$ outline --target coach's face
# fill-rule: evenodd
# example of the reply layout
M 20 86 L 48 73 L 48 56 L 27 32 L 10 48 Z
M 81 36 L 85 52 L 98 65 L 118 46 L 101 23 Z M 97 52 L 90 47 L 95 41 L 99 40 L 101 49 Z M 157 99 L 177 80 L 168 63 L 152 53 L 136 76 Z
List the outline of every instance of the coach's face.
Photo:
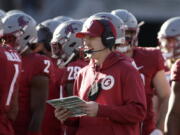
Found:
M 101 53 L 103 53 L 103 51 L 99 51 L 97 50 L 101 50 L 105 48 L 103 44 L 102 43 L 101 37 L 93 37 L 86 35 L 88 36 L 85 36 L 83 40 L 84 40 L 84 46 L 86 50 L 98 51 L 99 52 L 94 52 L 90 54 L 90 57 L 94 59 L 99 59 L 100 56 L 101 58 Z

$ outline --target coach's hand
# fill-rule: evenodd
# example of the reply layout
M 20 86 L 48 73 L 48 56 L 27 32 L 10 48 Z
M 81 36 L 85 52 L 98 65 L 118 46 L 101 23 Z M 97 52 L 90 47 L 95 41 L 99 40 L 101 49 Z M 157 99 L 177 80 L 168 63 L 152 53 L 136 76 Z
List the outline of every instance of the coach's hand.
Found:
M 62 107 L 58 107 L 60 108 L 56 108 L 54 114 L 55 112 L 55 117 L 58 119 L 63 123 L 65 120 L 71 116 L 71 112 L 69 110 Z
M 91 102 L 88 102 L 80 104 L 80 105 L 82 108 L 84 112 L 85 113 L 89 116 L 93 117 L 97 115 L 99 105 L 97 105 L 99 104 L 93 101 L 89 101 Z

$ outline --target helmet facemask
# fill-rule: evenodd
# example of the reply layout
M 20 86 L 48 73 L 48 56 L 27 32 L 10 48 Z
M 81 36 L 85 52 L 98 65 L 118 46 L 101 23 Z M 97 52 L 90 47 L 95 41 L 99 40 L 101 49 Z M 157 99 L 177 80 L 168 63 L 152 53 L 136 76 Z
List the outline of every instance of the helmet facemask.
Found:
M 37 37 L 37 33 L 35 29 L 36 23 L 36 21 L 30 16 L 24 13 L 15 13 L 5 16 L 2 20 L 2 22 L 4 26 L 3 32 L 3 36 L 6 40 L 7 43 L 9 43 L 21 54 L 26 51 L 29 47 L 29 44 L 34 43 Z M 15 37 L 13 43 L 10 37 Z
M 70 20 L 72 21 L 67 21 L 59 25 L 55 30 L 53 34 L 53 37 L 51 41 L 52 57 L 60 60 L 61 62 L 59 66 L 65 66 L 75 57 L 76 53 L 73 51 L 76 49 L 80 46 L 81 46 L 82 42 L 81 39 L 76 38 L 75 36 L 76 32 L 78 32 L 82 29 L 82 25 L 83 23 L 79 21 L 75 20 Z
M 180 36 L 176 36 L 178 37 L 168 37 L 164 38 L 163 36 L 163 38 L 159 38 L 160 46 L 160 48 L 162 52 L 164 58 L 167 59 L 174 59 L 179 58 L 180 54 Z
M 58 42 L 55 42 L 51 43 L 52 56 L 53 58 L 65 60 L 66 58 L 65 52 L 63 50 L 63 45 Z
M 137 46 L 137 41 L 138 43 L 137 36 L 138 35 L 137 32 L 138 34 L 137 30 L 131 29 L 127 29 L 125 32 L 125 40 L 124 44 L 122 44 L 116 45 L 116 50 L 122 53 L 126 53 L 130 51 L 133 46 Z
M 5 44 L 8 44 L 15 48 L 19 53 L 21 47 L 19 43 L 21 35 L 22 37 L 24 33 L 23 30 L 19 29 L 21 30 L 16 31 L 6 34 L 3 35 L 2 38 L 5 42 Z

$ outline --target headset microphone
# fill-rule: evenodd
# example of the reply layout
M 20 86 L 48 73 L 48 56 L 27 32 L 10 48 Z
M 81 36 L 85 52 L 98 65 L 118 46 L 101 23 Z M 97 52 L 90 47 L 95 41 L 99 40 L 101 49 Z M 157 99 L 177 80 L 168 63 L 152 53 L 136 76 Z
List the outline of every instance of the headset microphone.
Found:
M 93 53 L 102 51 L 106 49 L 107 48 L 102 48 L 104 49 L 96 50 L 91 49 L 89 50 L 85 50 L 84 53 L 88 54 L 92 54 Z

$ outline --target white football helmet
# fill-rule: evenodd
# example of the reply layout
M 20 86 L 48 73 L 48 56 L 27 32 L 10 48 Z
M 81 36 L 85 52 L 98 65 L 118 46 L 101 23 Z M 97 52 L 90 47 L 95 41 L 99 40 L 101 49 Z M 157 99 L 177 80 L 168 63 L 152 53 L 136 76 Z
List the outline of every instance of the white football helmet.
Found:
M 60 24 L 66 21 L 73 20 L 73 18 L 65 16 L 56 16 L 58 17 L 54 17 L 53 20 L 60 22 L 58 23 Z
M 126 27 L 125 26 L 126 30 L 125 28 L 126 32 L 125 33 L 126 41 L 127 43 L 126 44 L 132 45 L 136 45 L 138 44 L 137 40 L 139 32 L 139 28 L 142 24 L 139 25 L 136 18 L 133 14 L 128 11 L 124 9 L 116 9 L 118 10 L 113 10 L 111 13 L 114 15 L 116 15 L 123 20 L 124 23 Z
M 59 22 L 52 19 L 47 19 L 49 20 L 46 20 L 42 22 L 36 26 L 37 34 L 38 38 L 37 36 L 37 43 L 43 43 L 44 47 L 49 51 L 51 51 L 50 42 L 52 38 L 53 33 L 56 28 L 59 24 Z
M 76 48 L 77 49 L 83 45 L 83 43 L 81 39 L 77 38 L 76 37 L 75 35 L 76 33 L 81 31 L 83 23 L 81 21 L 75 20 L 69 20 L 71 21 L 67 21 L 59 25 L 55 30 L 53 34 L 53 37 L 51 41 L 52 57 L 57 58 L 59 58 L 64 61 L 63 65 L 66 65 L 72 58 L 69 57 L 75 57 L 73 56 L 72 55 Z
M 26 13 L 20 10 L 14 9 L 12 10 L 8 10 L 10 11 L 6 12 L 6 15 L 8 15 L 16 13 Z
M 88 18 L 86 17 L 84 18 L 78 19 L 84 23 Z
M 118 10 L 113 10 L 111 13 L 115 15 L 116 15 L 122 19 L 125 25 L 126 25 L 128 29 L 133 29 L 134 30 L 138 29 L 138 23 L 136 18 L 133 14 L 128 11 L 124 9 L 116 9 Z
M 8 42 L 9 37 L 15 37 L 15 43 L 12 43 L 16 46 L 14 46 L 20 54 L 24 52 L 24 51 L 28 49 L 29 45 L 30 44 L 34 43 L 37 39 L 37 33 L 35 28 L 36 26 L 36 21 L 30 16 L 24 13 L 14 13 L 12 14 L 6 15 L 2 20 L 3 26 L 4 24 L 3 32 L 3 36 L 7 41 Z
M 116 44 L 124 44 L 125 40 L 125 30 L 124 26 L 125 28 L 123 21 L 115 15 L 110 14 L 112 13 L 104 12 L 100 12 L 98 13 L 97 13 L 89 17 L 88 20 L 90 20 L 96 18 L 103 18 L 108 20 L 111 21 L 111 22 L 115 27 L 117 35 L 117 37 L 115 43 Z
M 173 58 L 178 58 L 180 55 L 180 17 L 174 17 L 172 18 L 171 18 L 164 22 L 161 27 L 159 32 L 158 33 L 158 37 L 157 37 L 160 43 L 160 47 L 162 51 L 164 56 L 166 59 Z
M 60 24 L 59 21 L 53 19 L 50 19 L 46 20 L 40 23 L 42 25 L 48 28 L 49 28 L 49 30 L 53 33 L 57 26 Z
M 4 17 L 6 15 L 5 10 L 4 12 L 1 8 L 0 11 L 0 18 Z

